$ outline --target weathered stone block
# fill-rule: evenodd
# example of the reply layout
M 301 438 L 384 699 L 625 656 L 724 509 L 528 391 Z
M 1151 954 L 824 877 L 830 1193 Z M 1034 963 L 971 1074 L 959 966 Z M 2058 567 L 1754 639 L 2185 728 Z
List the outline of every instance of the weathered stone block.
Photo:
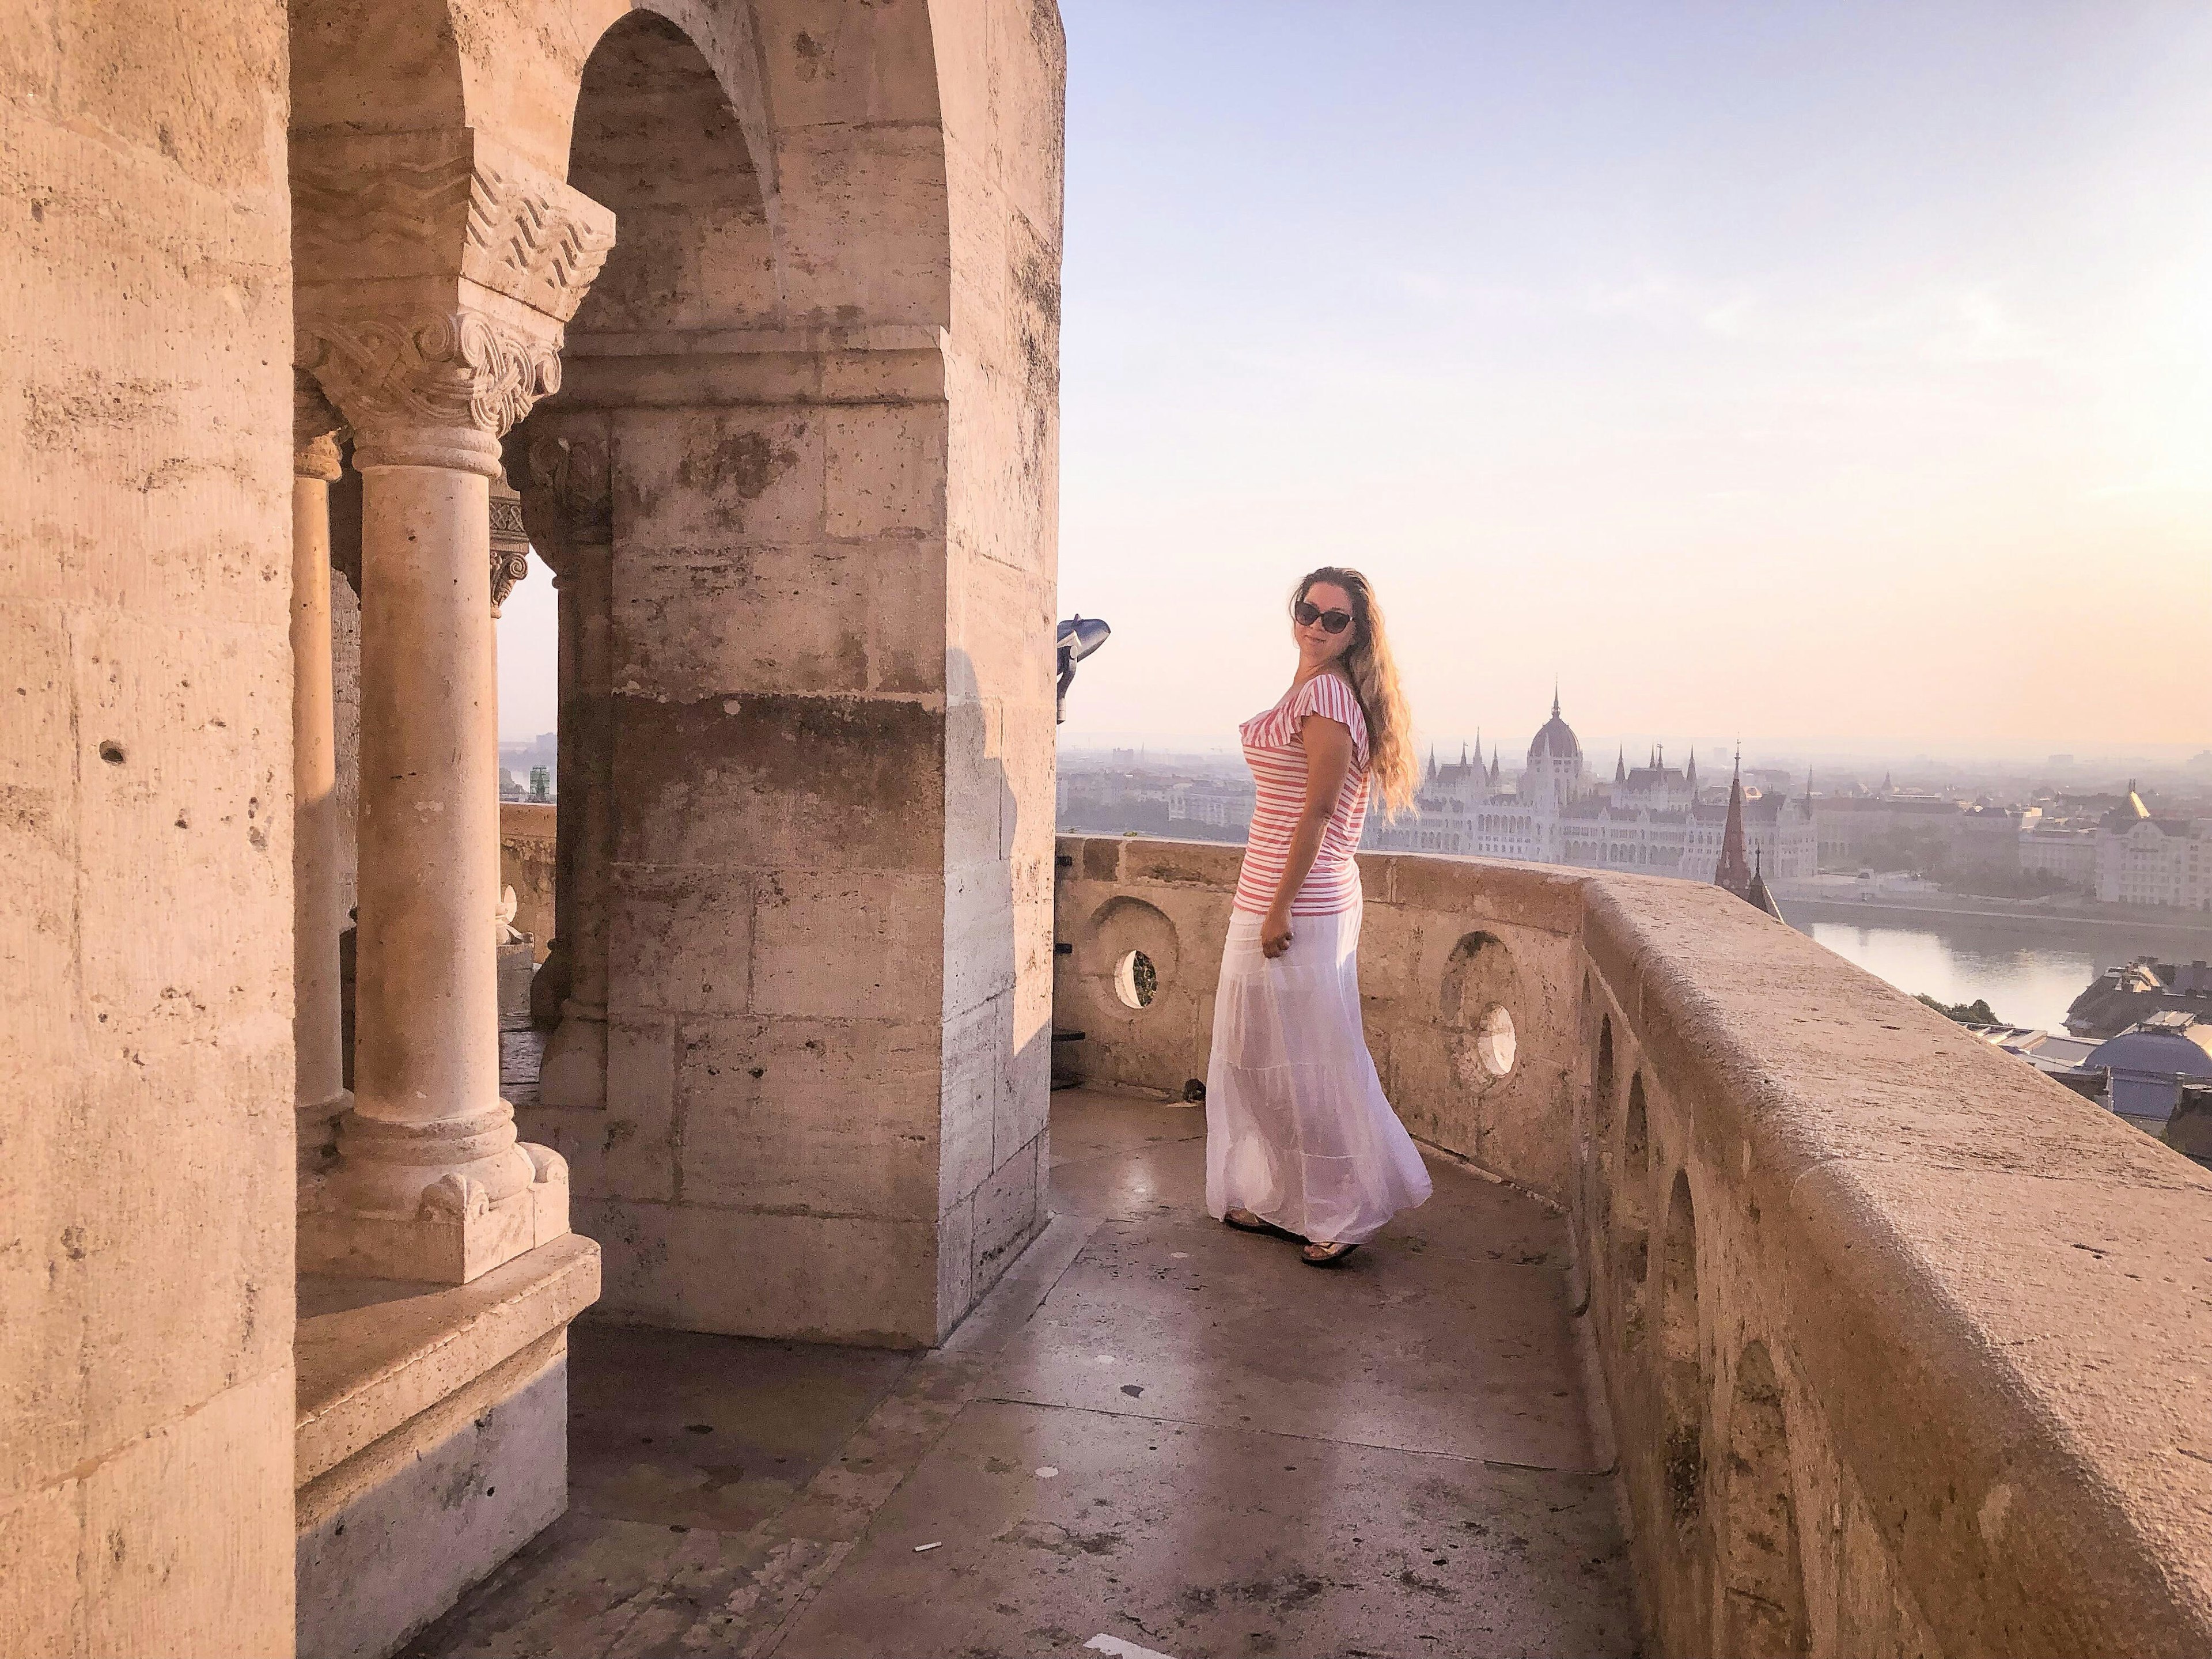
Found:
M 1363 878 L 1399 907 L 1467 918 L 1470 921 L 1528 927 L 1559 934 L 1575 934 L 1582 925 L 1584 876 L 1495 860 L 1429 858 L 1419 854 L 1361 854 Z
M 1139 889 L 1152 884 L 1184 889 L 1209 889 L 1233 896 L 1243 860 L 1242 847 L 1212 843 L 1132 838 L 1123 842 L 1119 878 L 1124 888 Z
M 679 703 L 617 696 L 614 779 L 618 861 L 640 864 L 936 871 L 942 870 L 942 716 L 919 702 L 890 698 L 854 699 L 747 694 Z
M 926 1346 L 938 1337 L 937 1218 L 915 1222 L 871 1217 L 775 1213 L 711 1207 L 597 1202 L 579 1205 L 579 1225 L 606 1249 L 606 1287 L 599 1307 L 609 1317 L 693 1330 L 897 1348 Z
M 953 969 L 946 958 L 944 884 L 931 877 L 884 872 L 793 870 L 763 876 L 757 881 L 754 933 L 752 1008 L 757 1013 L 830 1019 L 903 1020 L 934 1017 L 944 1005 L 943 975 Z
M 82 1652 L 124 1654 L 181 1651 L 279 1653 L 289 1650 L 289 1447 L 268 1428 L 288 1419 L 293 1376 L 289 1363 L 219 1393 L 195 1411 L 160 1425 L 71 1480 L 77 1523 L 62 1534 L 76 1545 L 84 1577 L 78 1626 Z
M 337 1659 L 384 1659 L 556 1519 L 568 1508 L 566 1349 L 555 1347 L 484 1379 L 485 1384 L 457 1399 L 463 1410 L 434 1410 L 362 1455 L 362 1469 L 337 1472 L 331 1495 L 302 1494 L 316 1520 L 301 1528 L 296 1545 L 299 1652 Z
M 824 534 L 839 538 L 941 539 L 945 532 L 945 414 L 942 404 L 832 409 L 824 412 L 825 479 Z
M 936 1228 L 937 1320 L 933 1342 L 941 1340 L 976 1300 L 973 1275 L 974 1199 L 971 1194 L 950 1205 L 938 1218 Z
M 1118 880 L 1122 843 L 1118 838 L 1094 837 L 1060 837 L 1056 842 L 1058 854 L 1075 859 L 1076 867 L 1065 880 L 1078 878 L 1086 883 L 1112 884 Z
M 814 410 L 716 409 L 629 409 L 615 416 L 615 542 L 618 562 L 635 550 L 728 546 L 739 541 L 817 543 L 822 533 L 823 444 L 820 412 Z
M 690 1020 L 683 1028 L 677 1092 L 682 1126 L 683 1188 L 685 1202 L 794 1212 L 927 1220 L 938 1209 L 939 1029 L 933 1021 L 787 1019 Z
M 946 1018 L 943 1027 L 941 1117 L 938 1152 L 939 1207 L 946 1209 L 975 1192 L 994 1168 L 995 1126 L 1010 1085 L 1006 1068 L 1012 1047 L 1009 1023 L 1010 1000 L 1000 997 Z
M 942 137 L 929 125 L 787 128 L 778 151 L 787 266 L 806 274 L 796 304 L 815 318 L 939 323 L 945 318 L 950 267 L 943 197 Z M 855 247 L 866 247 L 866 258 L 852 257 Z
M 611 1015 L 635 1012 L 744 1012 L 748 1006 L 752 943 L 752 879 L 745 872 L 641 865 L 613 866 L 613 917 L 610 952 L 609 1006 Z
M 975 866 L 995 864 L 1005 857 L 1010 821 L 1020 806 L 1009 785 L 1001 754 L 1002 738 L 996 702 L 951 701 L 945 710 L 945 757 L 947 793 L 945 829 L 946 866 L 956 872 Z
M 1017 1150 L 994 1170 L 975 1195 L 970 1294 L 977 1297 L 994 1283 L 1043 1224 L 1039 1158 L 1043 1145 L 1042 1137 Z
M 947 1013 L 960 1012 L 1010 992 L 1016 982 L 1016 939 L 1011 894 L 1012 870 L 1005 862 L 967 867 L 948 877 L 945 898 L 945 981 L 942 1006 Z

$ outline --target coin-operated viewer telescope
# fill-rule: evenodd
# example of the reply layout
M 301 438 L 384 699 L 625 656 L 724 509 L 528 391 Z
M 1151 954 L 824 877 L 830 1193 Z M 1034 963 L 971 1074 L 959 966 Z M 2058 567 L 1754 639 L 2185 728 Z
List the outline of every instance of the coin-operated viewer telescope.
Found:
M 1058 670 L 1057 719 L 1065 722 L 1065 697 L 1075 675 L 1077 665 L 1097 650 L 1110 635 L 1110 628 L 1102 620 L 1078 616 L 1058 623 L 1056 635 Z M 1081 1068 L 1075 1056 L 1075 1046 L 1085 1041 L 1085 1031 L 1055 1026 L 1052 1030 L 1054 1089 L 1074 1086 L 1081 1079 Z M 1055 954 L 1072 953 L 1073 944 L 1055 939 Z
M 1056 633 L 1058 667 L 1057 720 L 1065 722 L 1065 696 L 1074 677 L 1077 665 L 1100 647 L 1110 635 L 1109 625 L 1097 618 L 1082 618 L 1080 615 L 1058 623 Z

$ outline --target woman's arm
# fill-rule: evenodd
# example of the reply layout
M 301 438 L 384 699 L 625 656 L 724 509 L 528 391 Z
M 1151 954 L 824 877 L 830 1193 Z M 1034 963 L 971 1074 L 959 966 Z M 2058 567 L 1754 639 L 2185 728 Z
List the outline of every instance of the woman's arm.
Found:
M 1298 736 L 1308 757 L 1305 799 L 1290 842 L 1288 860 L 1261 930 L 1262 954 L 1273 958 L 1286 951 L 1291 939 L 1291 908 L 1317 856 L 1325 830 L 1334 811 L 1353 756 L 1353 740 L 1349 727 L 1334 719 L 1314 714 L 1302 721 Z

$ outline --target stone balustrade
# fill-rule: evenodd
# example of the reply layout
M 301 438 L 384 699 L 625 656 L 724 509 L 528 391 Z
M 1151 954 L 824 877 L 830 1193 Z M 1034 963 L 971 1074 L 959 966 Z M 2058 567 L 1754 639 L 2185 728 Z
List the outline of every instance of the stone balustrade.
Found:
M 1420 855 L 1366 855 L 1361 974 L 1369 1039 L 1386 1089 L 1411 1130 L 1431 1146 L 1537 1193 L 1571 1215 L 1585 1346 L 1601 1376 L 1652 1647 L 1673 1654 L 2201 1654 L 2212 1650 L 2212 1176 L 1722 890 L 1663 879 Z M 1055 1017 L 1063 1056 L 1092 1084 L 1177 1092 L 1204 1073 L 1220 945 L 1241 849 L 1215 844 L 1067 836 L 1058 842 Z

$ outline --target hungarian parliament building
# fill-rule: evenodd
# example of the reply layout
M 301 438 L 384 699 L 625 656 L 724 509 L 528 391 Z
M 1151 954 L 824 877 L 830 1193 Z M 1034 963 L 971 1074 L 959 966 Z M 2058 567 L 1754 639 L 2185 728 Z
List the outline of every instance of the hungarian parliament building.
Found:
M 1455 763 L 1437 764 L 1432 754 L 1417 797 L 1418 811 L 1389 824 L 1371 811 L 1362 842 L 1364 849 L 1474 854 L 1713 881 L 1728 818 L 1729 780 L 1702 795 L 1694 754 L 1685 769 L 1668 767 L 1657 750 L 1646 765 L 1629 769 L 1621 755 L 1608 785 L 1587 772 L 1580 741 L 1562 718 L 1556 695 L 1550 718 L 1535 735 L 1518 779 L 1504 776 L 1495 751 L 1486 764 L 1479 746 Z M 1818 872 L 1818 839 L 1807 800 L 1745 787 L 1741 808 L 1747 854 L 1767 878 L 1810 877 Z

